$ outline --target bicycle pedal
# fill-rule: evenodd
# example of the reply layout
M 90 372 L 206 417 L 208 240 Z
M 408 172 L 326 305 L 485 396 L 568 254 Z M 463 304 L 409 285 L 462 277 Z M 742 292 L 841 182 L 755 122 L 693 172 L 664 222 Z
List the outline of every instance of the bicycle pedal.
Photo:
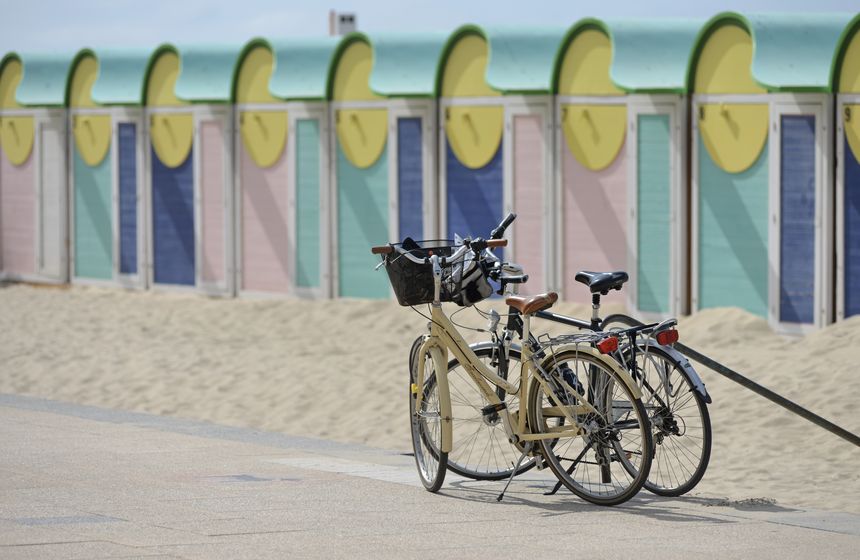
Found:
M 486 406 L 481 409 L 482 415 L 487 416 L 496 413 L 506 409 L 506 404 L 503 402 L 496 404 L 491 404 Z

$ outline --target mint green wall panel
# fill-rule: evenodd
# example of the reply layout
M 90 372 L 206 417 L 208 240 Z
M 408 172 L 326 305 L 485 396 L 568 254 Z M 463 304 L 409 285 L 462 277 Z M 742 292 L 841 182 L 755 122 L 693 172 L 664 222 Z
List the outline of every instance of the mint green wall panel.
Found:
M 387 276 L 383 270 L 374 270 L 380 259 L 369 252 L 372 246 L 388 243 L 388 156 L 386 147 L 377 162 L 365 169 L 356 168 L 347 160 L 338 142 L 337 151 L 337 191 L 339 288 L 338 295 L 345 297 L 375 298 L 384 299 L 389 297 L 389 285 Z
M 669 311 L 670 304 L 669 289 L 670 285 L 671 249 L 670 216 L 671 207 L 670 188 L 671 179 L 670 162 L 670 132 L 668 115 L 638 115 L 637 153 L 637 203 L 638 213 L 637 236 L 637 308 L 643 311 L 665 313 Z
M 766 143 L 758 159 L 749 169 L 737 174 L 727 173 L 714 164 L 700 136 L 698 145 L 699 177 L 699 308 L 708 308 L 734 306 L 762 316 L 767 315 L 768 293 L 768 148 Z
M 320 162 L 319 121 L 315 119 L 297 120 L 296 130 L 296 283 L 298 287 L 320 287 Z
M 80 278 L 111 280 L 113 276 L 113 259 L 112 240 L 113 236 L 112 183 L 111 154 L 107 155 L 97 167 L 89 167 L 74 148 L 75 214 L 74 212 L 75 275 Z

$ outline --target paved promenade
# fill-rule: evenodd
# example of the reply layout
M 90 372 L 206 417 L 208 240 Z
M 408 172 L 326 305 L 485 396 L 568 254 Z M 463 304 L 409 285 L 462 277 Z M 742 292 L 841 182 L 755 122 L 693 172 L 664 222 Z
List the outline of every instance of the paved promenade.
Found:
M 474 483 L 451 476 L 438 496 L 421 489 L 411 457 L 375 449 L 133 413 L 104 410 L 18 396 L 0 395 L 0 559 L 171 558 L 203 559 L 324 558 L 429 558 L 546 557 L 673 559 L 678 558 L 854 558 L 860 550 L 860 516 L 799 510 L 783 505 L 734 504 L 718 498 L 661 499 L 644 492 L 623 506 L 606 509 L 589 505 L 569 494 L 543 495 L 553 481 L 539 473 L 515 480 L 502 504 L 495 501 L 500 483 Z

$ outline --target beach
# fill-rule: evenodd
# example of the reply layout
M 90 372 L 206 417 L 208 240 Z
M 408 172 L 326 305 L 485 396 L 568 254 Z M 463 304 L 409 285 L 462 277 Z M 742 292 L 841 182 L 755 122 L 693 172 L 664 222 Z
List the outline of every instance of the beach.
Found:
M 144 412 L 362 444 L 411 452 L 406 408 L 408 351 L 412 340 L 426 329 L 426 319 L 393 301 L 268 299 L 216 299 L 190 293 L 136 292 L 94 287 L 43 287 L 9 284 L 0 287 L 0 391 L 110 408 Z M 781 505 L 860 513 L 860 449 L 704 368 L 696 366 L 714 400 L 710 408 L 714 437 L 710 467 L 692 496 L 723 497 L 730 501 L 771 500 Z M 706 310 L 680 320 L 681 341 L 853 432 L 860 433 L 860 374 L 860 316 L 800 338 L 774 334 L 765 320 L 734 308 Z M 458 323 L 482 327 L 485 321 L 469 308 L 454 317 Z M 563 313 L 585 318 L 590 310 L 586 306 L 561 303 L 554 308 Z M 487 338 L 485 333 L 471 333 L 469 340 Z M 605 312 L 623 310 L 616 305 Z

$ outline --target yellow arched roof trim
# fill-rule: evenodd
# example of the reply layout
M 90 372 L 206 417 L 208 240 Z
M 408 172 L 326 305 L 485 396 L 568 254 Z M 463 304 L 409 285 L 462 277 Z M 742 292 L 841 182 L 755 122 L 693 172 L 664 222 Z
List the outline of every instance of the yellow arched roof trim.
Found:
M 236 88 L 236 103 L 273 103 L 279 101 L 269 92 L 269 82 L 273 72 L 275 63 L 272 51 L 264 45 L 255 46 L 244 58 L 238 76 Z
M 577 34 L 567 49 L 564 57 L 559 75 L 558 90 L 559 95 L 622 95 L 625 93 L 613 83 L 610 77 L 610 70 L 613 54 L 611 40 L 603 31 L 595 28 L 587 28 Z
M 490 87 L 486 81 L 486 73 L 489 56 L 489 49 L 486 39 L 480 35 L 472 33 L 463 36 L 451 50 L 447 58 L 442 81 L 442 97 L 492 97 L 501 96 L 501 93 Z
M 713 31 L 708 38 L 699 55 L 694 82 L 694 91 L 698 93 L 719 94 L 742 94 L 746 93 L 759 94 L 767 93 L 766 89 L 754 81 L 751 71 L 753 55 L 753 41 L 749 31 L 734 23 L 726 23 Z
M 33 117 L 25 116 L 19 116 L 11 117 L 0 117 L 0 146 L 12 164 L 17 166 L 25 163 L 31 155 L 34 142 L 34 124 Z M 15 95 L 19 84 L 23 76 L 23 68 L 21 62 L 15 58 L 5 64 L 0 75 L 0 108 L 7 109 L 16 109 L 22 107 L 16 102 Z
M 842 66 L 839 79 L 839 92 L 844 93 L 860 93 L 860 30 L 853 37 L 847 48 L 845 49 Z
M 370 76 L 373 66 L 373 51 L 371 45 L 364 41 L 356 40 L 349 45 L 342 53 L 337 63 L 337 68 L 334 79 L 333 96 L 333 101 L 367 101 L 380 100 L 385 98 L 376 94 L 370 89 L 369 82 Z
M 146 102 L 148 106 L 180 106 L 188 104 L 175 96 L 175 87 L 180 71 L 180 60 L 178 54 L 172 51 L 164 51 L 154 63 L 149 74 L 147 89 Z

